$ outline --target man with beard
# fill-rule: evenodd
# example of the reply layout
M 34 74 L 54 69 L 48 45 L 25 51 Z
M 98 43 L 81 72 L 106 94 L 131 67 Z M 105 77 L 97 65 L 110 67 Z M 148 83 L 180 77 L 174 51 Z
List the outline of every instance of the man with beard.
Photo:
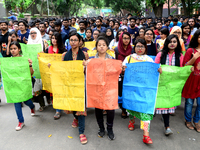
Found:
M 61 34 L 63 45 L 68 38 L 68 36 L 65 32 L 61 32 L 61 30 L 62 22 L 59 20 L 58 20 L 53 24 L 55 24 L 55 28 L 53 28 L 57 31 L 55 32 L 59 32 Z
M 156 30 L 154 30 L 155 35 L 158 35 L 156 36 L 160 35 L 160 31 L 162 27 L 162 22 L 160 21 L 159 20 L 156 24 Z
M 139 30 L 136 26 L 135 28 L 136 18 L 132 17 L 129 18 L 130 23 L 130 27 L 128 27 L 128 32 L 130 33 L 132 41 L 131 43 L 134 43 L 136 38 L 139 34 Z
M 80 29 L 77 33 L 83 37 L 85 40 L 86 36 L 85 31 L 87 24 L 88 23 L 84 20 L 80 20 L 82 21 L 79 21 L 79 27 Z
M 2 32 L 0 34 L 0 50 L 3 57 L 8 57 L 10 53 L 11 52 L 7 51 L 7 47 L 9 34 L 8 29 L 8 22 L 6 21 L 1 21 L 0 24 L 1 30 Z
M 64 18 L 62 23 L 64 27 L 62 30 L 62 32 L 64 32 L 68 35 L 70 34 L 68 33 L 72 30 L 75 30 L 76 32 L 76 28 L 70 26 L 69 23 L 69 19 L 68 18 Z
M 191 30 L 191 35 L 193 36 L 197 29 L 195 26 L 195 19 L 194 18 L 190 18 L 188 21 L 189 26 L 190 24 Z
M 100 31 L 105 33 L 106 32 L 106 28 L 104 27 L 102 27 L 102 20 L 99 18 L 97 18 L 96 21 L 96 26 L 93 30 L 94 33 L 94 30 L 100 30 Z
M 50 40 L 49 35 L 45 33 L 46 27 L 46 26 L 45 22 L 40 22 L 39 27 L 40 32 L 43 40 L 48 40 L 46 41 Z

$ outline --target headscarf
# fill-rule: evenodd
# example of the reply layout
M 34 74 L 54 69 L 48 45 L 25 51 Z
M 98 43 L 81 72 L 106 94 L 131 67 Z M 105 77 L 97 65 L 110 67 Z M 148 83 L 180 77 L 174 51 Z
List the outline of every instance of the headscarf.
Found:
M 174 26 L 171 31 L 170 33 L 170 35 L 175 33 L 173 32 L 179 31 L 177 32 L 181 32 L 181 34 L 178 35 L 178 37 L 181 47 L 184 42 L 181 36 L 182 36 L 182 30 L 179 26 Z
M 129 43 L 126 50 L 124 49 L 123 44 L 123 33 L 125 32 L 122 32 L 119 38 L 118 47 L 118 52 L 119 52 L 118 56 L 118 60 L 122 60 L 123 61 L 124 60 L 126 56 L 130 55 L 132 51 L 132 46 L 130 45 L 130 41 Z M 130 40 L 131 42 L 131 39 Z
M 41 35 L 40 31 L 36 28 L 34 27 L 33 29 L 32 27 L 29 33 L 28 42 L 27 44 L 41 44 L 42 46 L 42 50 L 43 48 L 43 44 Z M 33 31 L 35 31 L 37 34 L 35 39 L 34 40 L 32 39 L 30 33 Z
M 111 31 L 111 36 L 108 36 L 106 35 L 107 38 L 109 43 L 114 39 L 114 35 L 113 30 L 111 27 L 107 27 L 106 31 L 106 33 L 109 28 Z

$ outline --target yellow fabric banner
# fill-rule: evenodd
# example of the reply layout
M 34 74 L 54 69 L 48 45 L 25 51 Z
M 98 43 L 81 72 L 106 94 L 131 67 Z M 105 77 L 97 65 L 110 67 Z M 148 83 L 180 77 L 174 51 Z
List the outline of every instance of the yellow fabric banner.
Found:
M 90 50 L 91 50 L 97 46 L 95 46 L 96 42 L 97 41 L 88 41 L 90 42 L 85 42 L 85 47 L 89 49 Z
M 50 68 L 48 67 L 48 63 L 51 63 L 53 61 L 63 61 L 61 60 L 62 58 L 62 54 L 53 54 L 39 53 L 39 58 L 38 56 L 39 62 L 40 73 L 41 77 L 43 86 L 43 90 L 47 90 L 48 92 L 52 93 L 51 79 L 50 76 Z
M 57 109 L 75 111 L 84 111 L 85 109 L 85 88 L 84 69 L 83 64 L 82 66 L 83 61 L 66 61 L 58 62 L 60 61 L 51 62 L 50 72 L 51 74 L 51 80 L 53 95 L 53 108 Z
M 96 55 L 97 51 L 98 50 L 88 50 L 87 52 L 89 56 L 90 57 L 94 57 Z M 115 58 L 115 52 L 112 50 L 107 50 L 107 53 L 114 58 Z

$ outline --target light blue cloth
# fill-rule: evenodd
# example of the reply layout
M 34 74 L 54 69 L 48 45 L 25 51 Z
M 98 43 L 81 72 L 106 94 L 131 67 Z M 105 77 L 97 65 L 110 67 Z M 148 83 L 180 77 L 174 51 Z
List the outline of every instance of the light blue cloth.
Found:
M 141 113 L 154 114 L 154 111 L 156 98 L 158 86 L 159 74 L 158 70 L 160 66 L 160 64 L 158 64 L 150 62 L 135 62 L 137 63 L 133 63 L 127 64 L 127 66 L 123 82 L 123 91 L 122 95 L 123 99 L 123 108 Z

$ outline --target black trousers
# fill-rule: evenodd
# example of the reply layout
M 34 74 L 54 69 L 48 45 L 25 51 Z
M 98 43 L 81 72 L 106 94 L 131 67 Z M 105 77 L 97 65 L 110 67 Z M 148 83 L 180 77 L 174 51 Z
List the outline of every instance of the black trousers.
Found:
M 164 121 L 164 125 L 165 127 L 169 127 L 169 120 L 170 114 L 162 114 L 163 119 Z
M 95 108 L 95 113 L 97 121 L 98 124 L 100 129 L 103 130 L 105 130 L 104 123 L 103 114 L 103 110 L 101 109 Z M 107 114 L 107 124 L 106 122 L 107 126 L 107 130 L 112 130 L 113 126 L 114 117 L 115 113 L 115 110 L 106 110 Z
M 118 94 L 121 98 L 122 97 L 123 85 L 123 81 L 124 75 L 120 74 L 119 80 L 118 83 Z M 125 110 L 122 106 L 122 103 L 119 103 L 119 106 L 123 113 L 126 114 L 126 108 Z

